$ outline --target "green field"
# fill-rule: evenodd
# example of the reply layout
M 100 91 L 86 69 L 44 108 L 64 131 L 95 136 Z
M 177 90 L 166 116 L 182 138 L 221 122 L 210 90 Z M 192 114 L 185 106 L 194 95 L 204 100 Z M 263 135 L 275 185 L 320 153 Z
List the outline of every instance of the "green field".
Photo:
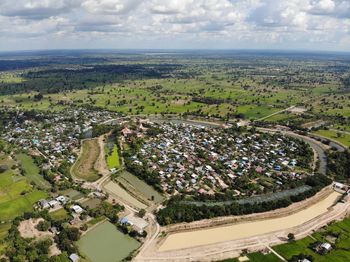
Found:
M 147 199 L 155 202 L 158 203 L 162 202 L 165 198 L 158 192 L 146 183 L 138 178 L 134 175 L 126 171 L 122 171 L 118 176 L 117 180 L 124 185 L 124 184 L 129 185 L 131 185 L 134 190 L 135 188 L 136 193 L 138 192 L 145 196 Z
M 20 161 L 22 168 L 24 171 L 24 173 L 28 179 L 28 181 L 33 182 L 39 187 L 44 189 L 48 189 L 51 187 L 50 183 L 43 178 L 40 174 L 40 170 L 39 169 L 36 165 L 31 157 L 25 154 L 19 154 L 15 157 Z
M 33 210 L 33 204 L 39 200 L 47 197 L 47 193 L 35 189 L 28 183 L 26 178 L 19 179 L 18 177 L 14 175 L 12 171 L 7 171 L 7 172 L 0 174 L 0 220 L 3 221 L 10 220 L 23 213 L 24 212 Z
M 265 255 L 261 253 L 257 252 L 256 253 L 252 253 L 247 255 L 249 259 L 249 261 L 254 262 L 279 262 L 281 261 L 277 256 L 272 253 L 267 254 Z
M 252 253 L 245 255 L 248 257 L 249 261 L 250 262 L 280 262 L 281 260 L 276 256 L 272 253 L 270 253 L 265 255 L 259 252 L 255 252 L 257 253 Z M 231 258 L 233 259 L 229 259 L 218 261 L 221 262 L 239 262 L 238 258 Z
M 344 145 L 345 146 L 350 147 L 350 134 L 349 134 L 338 132 L 334 130 L 319 130 L 313 133 L 329 138 L 332 140 L 334 140 Z
M 293 242 L 273 247 L 274 250 L 287 259 L 291 259 L 293 255 L 305 254 L 313 256 L 315 262 L 326 262 L 330 261 L 339 262 L 344 262 L 349 261 L 350 253 L 350 218 L 347 218 L 342 221 L 334 223 L 331 225 L 317 232 L 312 235 L 313 238 L 309 237 Z M 320 255 L 316 253 L 310 248 L 310 244 L 315 243 L 317 240 L 321 242 L 330 242 L 329 237 L 338 234 L 340 236 L 336 239 L 334 244 L 335 248 L 325 255 Z
M 121 261 L 126 258 L 129 254 L 140 246 L 140 243 L 134 239 L 126 235 L 117 230 L 115 226 L 109 222 L 103 222 L 103 223 L 94 228 L 86 234 L 77 242 L 80 252 L 93 262 L 112 262 Z
M 50 217 L 54 220 L 63 220 L 69 217 L 69 215 L 67 211 L 63 208 L 60 209 L 53 212 L 50 212 Z
M 107 161 L 108 167 L 109 169 L 116 168 L 116 169 L 120 168 L 120 160 L 119 156 L 118 149 L 117 145 L 114 144 L 113 148 L 111 153 L 107 152 Z
M 81 202 L 82 207 L 84 208 L 89 207 L 87 208 L 93 209 L 97 207 L 101 204 L 102 200 L 97 198 L 92 198 L 90 199 L 89 199 L 83 202 Z
M 60 194 L 66 196 L 67 196 L 71 199 L 73 200 L 77 200 L 81 199 L 84 195 L 80 192 L 74 189 L 68 189 L 60 191 Z

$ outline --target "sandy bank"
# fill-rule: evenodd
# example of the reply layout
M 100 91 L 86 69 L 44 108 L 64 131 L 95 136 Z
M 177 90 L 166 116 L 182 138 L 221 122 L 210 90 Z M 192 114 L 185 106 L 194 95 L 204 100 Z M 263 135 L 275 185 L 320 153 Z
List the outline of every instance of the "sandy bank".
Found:
M 159 249 L 159 251 L 166 251 L 186 248 L 217 243 L 232 240 L 251 237 L 298 226 L 326 212 L 330 206 L 332 206 L 340 195 L 339 193 L 333 192 L 328 197 L 317 203 L 305 209 L 293 214 L 283 217 L 268 219 L 259 221 L 236 224 L 232 225 L 187 232 L 177 233 L 169 235 Z

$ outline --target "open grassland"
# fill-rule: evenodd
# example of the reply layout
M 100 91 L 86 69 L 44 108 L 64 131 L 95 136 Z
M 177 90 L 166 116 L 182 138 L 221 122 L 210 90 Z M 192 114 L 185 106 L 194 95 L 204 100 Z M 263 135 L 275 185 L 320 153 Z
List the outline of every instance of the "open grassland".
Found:
M 334 128 L 334 129 L 342 131 L 349 132 L 350 134 L 350 125 L 336 125 L 332 127 Z
M 157 114 L 166 113 L 185 114 L 189 113 L 203 116 L 236 117 L 256 120 L 293 105 L 305 106 L 314 116 L 350 116 L 349 91 L 344 89 L 342 79 L 346 78 L 349 66 L 344 57 L 335 57 L 326 55 L 317 57 L 304 54 L 296 59 L 295 55 L 283 54 L 276 56 L 268 56 L 261 54 L 219 52 L 215 55 L 204 52 L 194 54 L 190 52 L 178 53 L 165 54 L 94 54 L 90 65 L 72 64 L 73 70 L 50 65 L 34 70 L 9 71 L 0 75 L 0 105 L 29 110 L 60 110 L 69 105 L 82 106 L 89 105 L 131 115 L 140 114 Z M 39 100 L 36 96 L 39 92 L 45 95 Z M 59 59 L 66 63 L 66 56 Z M 272 117 L 268 122 L 274 122 Z
M 82 144 L 82 150 L 80 155 L 78 159 L 72 168 L 72 172 L 75 177 L 86 180 L 87 181 L 96 181 L 100 177 L 94 167 L 100 153 L 100 148 L 98 144 L 98 140 L 96 139 L 90 139 L 88 140 L 84 140 Z
M 28 181 L 33 182 L 39 187 L 44 189 L 48 189 L 51 187 L 50 183 L 43 178 L 44 177 L 40 175 L 40 171 L 39 169 L 31 157 L 25 154 L 18 154 L 16 157 L 20 163 L 25 175 L 28 179 Z
M 23 82 L 25 80 L 19 74 L 11 73 L 0 73 L 0 83 L 4 84 L 19 83 Z
M 184 113 L 202 113 L 212 115 L 216 115 L 224 117 L 228 114 L 240 114 L 249 119 L 257 119 L 263 117 L 294 104 L 303 102 L 305 99 L 305 90 L 290 89 L 288 90 L 282 88 L 274 87 L 261 87 L 257 82 L 253 82 L 247 78 L 243 78 L 239 83 L 231 81 L 229 75 L 225 74 L 219 78 L 215 75 L 221 75 L 220 71 L 215 74 L 210 74 L 204 73 L 201 78 L 191 79 L 152 79 L 129 81 L 124 81 L 123 83 L 106 85 L 95 88 L 93 92 L 86 90 L 78 90 L 61 94 L 52 94 L 39 101 L 33 99 L 34 94 L 19 94 L 0 97 L 4 105 L 11 106 L 18 106 L 28 110 L 34 108 L 38 110 L 60 110 L 63 108 L 62 103 L 72 103 L 76 105 L 92 104 L 98 107 L 127 114 L 146 114 L 175 113 L 179 114 Z M 208 104 L 196 101 L 195 97 L 209 98 L 218 100 L 217 104 Z M 245 85 L 250 85 L 248 89 Z
M 324 137 L 329 138 L 332 140 L 334 140 L 342 144 L 347 147 L 350 147 L 350 132 L 349 134 L 341 132 L 341 131 L 338 132 L 334 130 L 319 130 L 313 133 Z
M 115 226 L 109 222 L 104 222 L 91 230 L 86 234 L 77 242 L 80 252 L 87 257 L 90 261 L 95 262 L 110 262 L 121 261 L 126 258 L 129 254 L 140 246 L 140 243 L 134 239 L 124 234 L 117 230 Z

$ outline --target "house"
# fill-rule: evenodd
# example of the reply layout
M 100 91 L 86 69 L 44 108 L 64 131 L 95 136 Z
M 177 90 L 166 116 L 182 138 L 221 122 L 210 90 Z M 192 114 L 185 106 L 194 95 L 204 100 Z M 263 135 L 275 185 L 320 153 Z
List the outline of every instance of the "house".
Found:
M 50 205 L 51 208 L 57 207 L 55 206 L 59 205 L 59 202 L 56 200 L 52 200 L 47 203 Z
M 129 221 L 130 220 L 126 217 L 125 217 L 121 219 L 120 222 L 122 225 L 128 225 L 133 226 L 133 223 Z
M 46 209 L 50 208 L 49 202 L 47 200 L 43 199 L 41 200 L 39 200 L 38 203 L 42 209 Z
M 321 254 L 323 254 L 321 255 L 326 254 L 332 250 L 332 247 L 330 243 L 324 242 L 325 243 L 321 243 L 317 245 L 315 249 L 317 253 Z
M 77 262 L 81 259 L 80 258 L 76 253 L 74 253 L 70 255 L 69 258 L 72 262 Z
M 56 200 L 62 204 L 63 205 L 67 203 L 68 201 L 68 199 L 64 196 L 59 196 L 55 198 L 57 199 Z
M 126 127 L 120 132 L 123 134 L 124 138 L 125 137 L 132 134 L 133 132 L 133 131 Z
M 83 212 L 84 210 L 78 205 L 74 205 L 70 208 L 77 214 L 79 214 Z
M 149 223 L 144 219 L 131 214 L 121 219 L 121 224 L 127 224 L 131 226 L 132 226 L 132 228 L 140 234 L 142 234 Z
M 334 182 L 333 185 L 333 189 L 337 191 L 340 191 L 342 193 L 346 192 L 348 189 L 348 187 L 347 186 L 343 184 L 338 182 Z

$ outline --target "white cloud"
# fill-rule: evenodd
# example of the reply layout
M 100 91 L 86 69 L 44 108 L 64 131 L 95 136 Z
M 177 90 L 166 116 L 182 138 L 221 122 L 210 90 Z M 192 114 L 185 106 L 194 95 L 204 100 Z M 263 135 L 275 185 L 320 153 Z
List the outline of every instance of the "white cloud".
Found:
M 313 43 L 317 40 L 319 49 L 333 47 L 333 49 L 350 50 L 345 44 L 349 36 L 350 10 L 350 1 L 345 0 L 195 0 L 38 0 L 0 0 L 0 30 L 2 41 L 1 48 L 6 48 L 6 40 L 10 49 L 16 40 L 30 37 L 37 38 L 39 48 L 42 38 L 56 43 L 52 46 L 73 47 L 81 45 L 81 47 L 122 48 L 134 47 L 139 48 L 148 47 L 219 48 L 311 48 L 316 47 Z M 91 41 L 79 41 L 79 38 L 89 39 Z

